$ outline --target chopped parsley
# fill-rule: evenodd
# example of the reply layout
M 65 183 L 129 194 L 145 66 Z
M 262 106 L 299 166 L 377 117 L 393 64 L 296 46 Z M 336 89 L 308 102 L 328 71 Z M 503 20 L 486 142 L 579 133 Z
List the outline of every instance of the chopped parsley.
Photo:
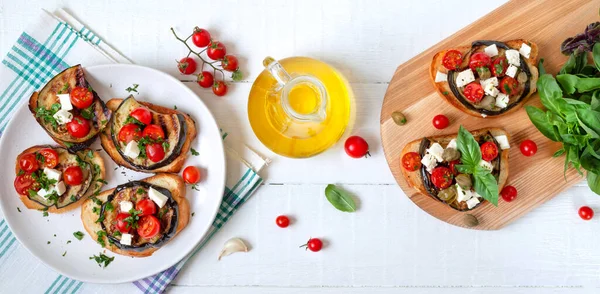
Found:
M 511 94 L 511 89 L 509 85 L 508 84 L 504 84 L 504 90 L 509 94 Z
M 90 120 L 95 116 L 94 109 L 94 105 L 93 105 L 89 107 L 81 110 L 80 113 L 80 115 L 84 118 L 88 120 Z
M 98 164 L 94 164 L 93 166 L 94 170 L 94 173 L 95 175 L 100 174 L 101 170 L 100 171 L 100 166 Z
M 61 89 L 57 92 L 57 94 L 61 94 L 67 91 L 69 87 L 69 84 L 67 83 L 65 83 Z
M 17 208 L 18 212 L 21 212 L 20 208 L 18 206 Z
M 47 245 L 51 244 L 51 241 L 47 241 Z
M 81 167 L 87 167 L 88 163 L 80 158 L 79 156 L 75 156 L 77 164 Z
M 106 255 L 102 253 L 99 253 L 99 255 L 94 255 L 88 259 L 96 261 L 98 263 L 99 267 L 106 268 L 114 259 L 114 257 L 109 257 Z
M 192 211 L 191 216 L 194 217 L 195 213 L 194 211 L 193 213 Z
M 96 182 L 99 182 L 105 184 L 105 185 L 109 183 L 108 182 L 101 178 L 100 178 L 96 180 L 98 181 Z
M 136 192 L 138 194 L 142 194 L 146 191 L 142 188 L 138 188 Z
M 121 236 L 122 234 L 120 231 L 116 230 L 113 234 L 113 236 Z
M 71 194 L 70 199 L 72 202 L 76 202 L 77 200 L 77 199 L 73 194 L 72 196 Z
M 124 123 L 125 125 L 128 124 L 132 124 L 130 123 L 136 124 L 142 126 L 144 126 L 144 124 L 135 118 L 131 116 L 128 116 Z
M 450 93 L 448 91 L 444 91 L 443 94 L 443 95 L 447 95 Z
M 73 233 L 73 235 L 76 239 L 81 240 L 83 240 L 81 239 L 85 236 L 84 235 L 81 231 L 77 231 Z M 70 242 L 69 240 L 68 243 Z
M 138 216 L 143 212 L 140 210 L 135 210 L 133 207 L 129 212 L 130 215 L 123 220 L 128 224 L 128 225 L 125 227 L 134 229 L 138 227 L 138 225 L 137 221 L 138 221 L 140 217 Z
M 114 207 L 112 203 L 111 202 L 107 202 L 105 206 L 105 209 L 109 211 L 113 211 L 114 209 Z
M 19 170 L 17 174 L 19 176 L 23 175 L 24 174 L 26 173 L 22 170 Z
M 105 242 L 103 238 L 104 237 L 106 236 L 106 232 L 102 230 L 98 231 L 97 232 L 97 242 L 103 247 L 107 246 L 106 245 Z
M 40 153 L 35 153 L 36 160 L 41 163 L 44 164 L 45 162 L 45 157 Z
M 162 144 L 162 146 L 165 152 L 167 152 L 168 148 L 169 150 L 170 144 L 166 141 L 165 140 Z
M 200 155 L 198 151 L 197 152 L 194 148 L 190 148 L 190 150 L 193 156 L 198 156 Z
M 48 217 L 49 213 L 48 215 L 48 207 L 46 207 L 40 210 L 43 212 L 43 217 Z
M 93 151 L 91 149 L 86 153 L 86 157 L 92 159 L 93 159 L 94 155 Z
M 87 84 L 89 85 L 87 87 L 88 91 L 93 92 L 93 90 L 91 86 L 92 85 Z
M 175 110 L 177 110 L 177 106 L 175 104 L 173 108 Z
M 130 87 L 126 88 L 126 91 L 130 93 L 133 92 L 140 93 L 137 90 L 137 89 L 139 85 L 140 84 L 133 84 L 132 87 Z
M 102 119 L 104 120 L 101 120 L 101 124 L 104 125 L 108 122 L 106 119 Z
M 71 240 L 67 240 L 66 244 L 70 244 L 71 242 Z
M 62 255 L 63 257 L 66 256 L 67 252 L 66 250 Z
M 39 183 L 41 188 L 45 190 L 49 190 L 50 186 L 56 184 L 58 180 L 54 179 L 49 179 L 42 169 L 37 171 L 31 174 L 32 178 L 38 183 Z

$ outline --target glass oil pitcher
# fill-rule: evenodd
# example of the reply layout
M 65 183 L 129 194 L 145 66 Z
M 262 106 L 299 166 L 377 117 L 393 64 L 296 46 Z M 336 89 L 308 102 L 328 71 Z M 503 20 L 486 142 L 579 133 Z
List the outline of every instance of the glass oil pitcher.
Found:
M 265 69 L 257 78 L 251 90 L 248 103 L 248 114 L 250 123 L 254 132 L 261 142 L 275 153 L 292 158 L 304 158 L 313 156 L 326 150 L 338 141 L 346 129 L 351 119 L 353 96 L 352 91 L 344 77 L 332 67 L 325 63 L 314 59 L 303 57 L 293 57 L 277 61 L 270 57 L 266 57 L 263 62 Z

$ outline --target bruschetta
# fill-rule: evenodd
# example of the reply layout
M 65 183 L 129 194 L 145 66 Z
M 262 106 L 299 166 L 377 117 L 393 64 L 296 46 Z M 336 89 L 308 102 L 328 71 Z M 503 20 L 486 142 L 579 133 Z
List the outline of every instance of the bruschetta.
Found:
M 132 181 L 102 192 L 84 202 L 81 212 L 81 219 L 88 234 L 102 246 L 118 254 L 135 257 L 145 257 L 151 255 L 171 240 L 188 225 L 190 214 L 189 204 L 185 196 L 185 183 L 178 175 L 161 173 L 151 177 L 137 181 Z
M 27 208 L 42 210 L 51 213 L 62 213 L 81 206 L 82 202 L 95 192 L 99 192 L 104 183 L 105 173 L 104 163 L 98 152 L 88 149 L 75 153 L 69 152 L 66 148 L 58 146 L 38 145 L 24 150 L 16 159 L 14 186 L 21 200 Z
M 95 140 L 99 133 L 107 126 L 111 113 L 103 101 L 93 89 L 86 79 L 85 74 L 80 64 L 66 69 L 53 78 L 38 92 L 34 92 L 30 98 L 28 105 L 30 111 L 38 122 L 54 141 L 73 152 L 79 151 L 89 147 Z
M 151 173 L 166 172 L 177 173 L 181 171 L 192 143 L 197 134 L 195 122 L 187 113 L 145 102 L 138 101 L 131 96 L 126 99 L 112 99 L 107 102 L 107 106 L 113 113 L 109 125 L 100 136 L 102 146 L 107 153 L 117 164 L 137 171 Z
M 472 174 L 460 173 L 457 166 L 461 165 L 463 160 L 456 134 L 440 136 L 428 137 L 408 143 L 401 152 L 402 172 L 409 185 L 420 192 L 446 204 L 452 208 L 461 211 L 471 210 L 479 206 L 485 200 L 475 191 Z M 505 184 L 508 177 L 509 167 L 508 160 L 510 144 L 510 135 L 500 128 L 487 128 L 471 132 L 473 137 L 481 151 L 481 159 L 478 165 L 489 170 L 496 182 L 500 191 Z
M 482 40 L 473 42 L 470 46 L 459 47 L 441 51 L 434 55 L 430 68 L 430 77 L 436 90 L 443 99 L 460 110 L 470 115 L 478 117 L 489 117 L 504 115 L 519 109 L 536 90 L 536 84 L 539 76 L 537 68 L 538 48 L 535 43 L 520 39 L 503 42 Z

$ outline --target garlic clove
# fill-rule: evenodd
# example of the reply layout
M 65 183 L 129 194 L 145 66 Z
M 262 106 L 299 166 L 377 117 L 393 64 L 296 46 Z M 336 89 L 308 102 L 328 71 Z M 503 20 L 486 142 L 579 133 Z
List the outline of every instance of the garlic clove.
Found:
M 225 243 L 223 248 L 218 257 L 218 260 L 221 260 L 221 257 L 230 255 L 231 254 L 237 252 L 248 252 L 248 247 L 241 238 L 232 238 L 225 242 Z

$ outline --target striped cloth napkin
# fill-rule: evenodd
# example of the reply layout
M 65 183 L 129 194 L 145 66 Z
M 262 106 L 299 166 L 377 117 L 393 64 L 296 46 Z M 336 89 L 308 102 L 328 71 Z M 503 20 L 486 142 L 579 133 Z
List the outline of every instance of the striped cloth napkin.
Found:
M 0 136 L 15 109 L 21 105 L 32 92 L 40 88 L 51 78 L 72 65 L 82 63 L 87 66 L 111 63 L 132 63 L 78 21 L 63 10 L 59 10 L 54 13 L 44 11 L 36 21 L 20 35 L 16 43 L 9 50 L 0 67 Z M 262 178 L 257 174 L 268 162 L 244 145 L 228 143 L 227 133 L 222 132 L 224 141 L 227 161 L 227 180 L 222 204 L 210 230 L 193 252 L 172 267 L 156 275 L 128 284 L 122 284 L 115 288 L 122 292 L 130 292 L 137 288 L 144 293 L 162 293 L 191 257 L 195 255 L 228 220 L 262 183 Z M 20 245 L 0 214 L 0 283 L 4 290 L 13 293 L 23 292 L 46 293 L 74 293 L 94 290 L 95 285 L 89 285 L 58 274 L 44 266 Z M 243 146 L 235 150 L 230 145 Z

